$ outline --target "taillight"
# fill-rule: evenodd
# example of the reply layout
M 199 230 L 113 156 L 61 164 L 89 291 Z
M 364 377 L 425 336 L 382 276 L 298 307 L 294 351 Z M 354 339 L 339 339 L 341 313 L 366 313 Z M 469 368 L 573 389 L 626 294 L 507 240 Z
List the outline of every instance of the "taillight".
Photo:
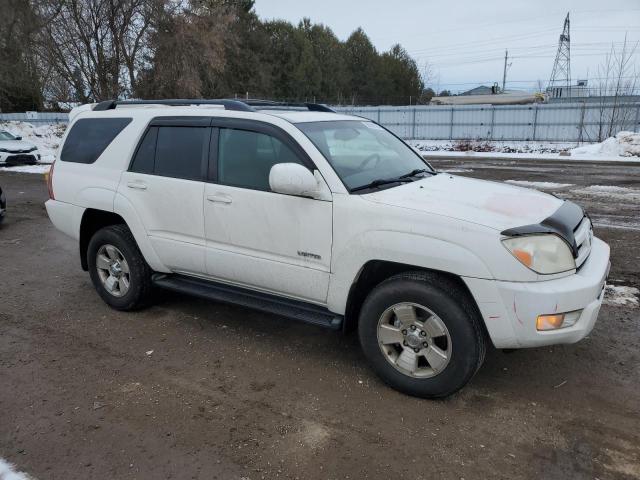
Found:
M 52 181 L 54 170 L 55 160 L 51 165 L 49 172 L 46 175 L 47 184 L 49 197 L 51 200 L 55 200 L 53 189 Z

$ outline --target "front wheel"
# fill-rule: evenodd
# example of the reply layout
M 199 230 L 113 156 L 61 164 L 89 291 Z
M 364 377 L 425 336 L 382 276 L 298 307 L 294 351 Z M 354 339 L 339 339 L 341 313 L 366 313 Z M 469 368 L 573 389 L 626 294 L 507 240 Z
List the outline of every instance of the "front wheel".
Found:
M 476 310 L 466 292 L 448 278 L 424 272 L 397 275 L 381 283 L 370 292 L 361 309 L 359 320 L 359 335 L 362 348 L 374 370 L 385 382 L 394 388 L 410 395 L 427 398 L 445 397 L 462 388 L 472 377 L 483 362 L 486 349 L 486 340 Z
M 152 272 L 141 253 L 132 234 L 126 225 L 112 225 L 98 230 L 90 240 L 87 251 L 87 261 L 92 282 L 98 293 L 107 304 L 118 310 L 133 310 L 147 305 L 150 299 L 152 290 L 151 276 Z

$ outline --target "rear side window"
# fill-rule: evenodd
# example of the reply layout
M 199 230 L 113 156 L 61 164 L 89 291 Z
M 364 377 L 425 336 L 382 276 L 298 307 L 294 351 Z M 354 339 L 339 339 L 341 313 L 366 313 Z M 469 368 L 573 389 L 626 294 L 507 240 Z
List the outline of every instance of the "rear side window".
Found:
M 163 176 L 195 180 L 201 180 L 203 176 L 203 163 L 208 145 L 205 140 L 208 136 L 209 128 L 197 127 L 173 127 L 159 127 L 156 149 L 154 174 Z
M 94 163 L 115 138 L 132 120 L 131 118 L 93 118 L 78 120 L 72 127 L 67 137 L 61 153 L 60 159 L 66 162 L 70 162 L 88 164 Z

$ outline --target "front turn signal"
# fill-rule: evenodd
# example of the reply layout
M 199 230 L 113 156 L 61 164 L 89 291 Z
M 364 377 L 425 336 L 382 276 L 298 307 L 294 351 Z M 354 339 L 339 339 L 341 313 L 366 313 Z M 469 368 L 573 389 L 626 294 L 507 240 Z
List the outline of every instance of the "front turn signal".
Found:
M 538 315 L 536 323 L 536 327 L 538 331 L 554 330 L 560 328 L 563 324 L 564 318 L 564 314 L 555 314 L 551 315 Z

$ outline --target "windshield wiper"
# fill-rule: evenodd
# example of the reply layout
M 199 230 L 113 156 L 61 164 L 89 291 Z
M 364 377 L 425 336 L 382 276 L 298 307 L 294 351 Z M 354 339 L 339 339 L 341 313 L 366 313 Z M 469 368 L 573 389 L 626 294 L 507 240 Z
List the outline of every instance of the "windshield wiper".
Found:
M 401 179 L 412 177 L 417 175 L 421 173 L 433 173 L 432 171 L 428 169 L 423 168 L 421 169 L 415 169 L 408 173 L 407 173 L 396 178 Z
M 384 179 L 377 179 L 373 181 L 368 184 L 357 187 L 350 189 L 350 192 L 354 192 L 363 190 L 370 189 L 389 184 L 395 183 L 414 182 L 407 177 L 396 177 L 398 178 Z

